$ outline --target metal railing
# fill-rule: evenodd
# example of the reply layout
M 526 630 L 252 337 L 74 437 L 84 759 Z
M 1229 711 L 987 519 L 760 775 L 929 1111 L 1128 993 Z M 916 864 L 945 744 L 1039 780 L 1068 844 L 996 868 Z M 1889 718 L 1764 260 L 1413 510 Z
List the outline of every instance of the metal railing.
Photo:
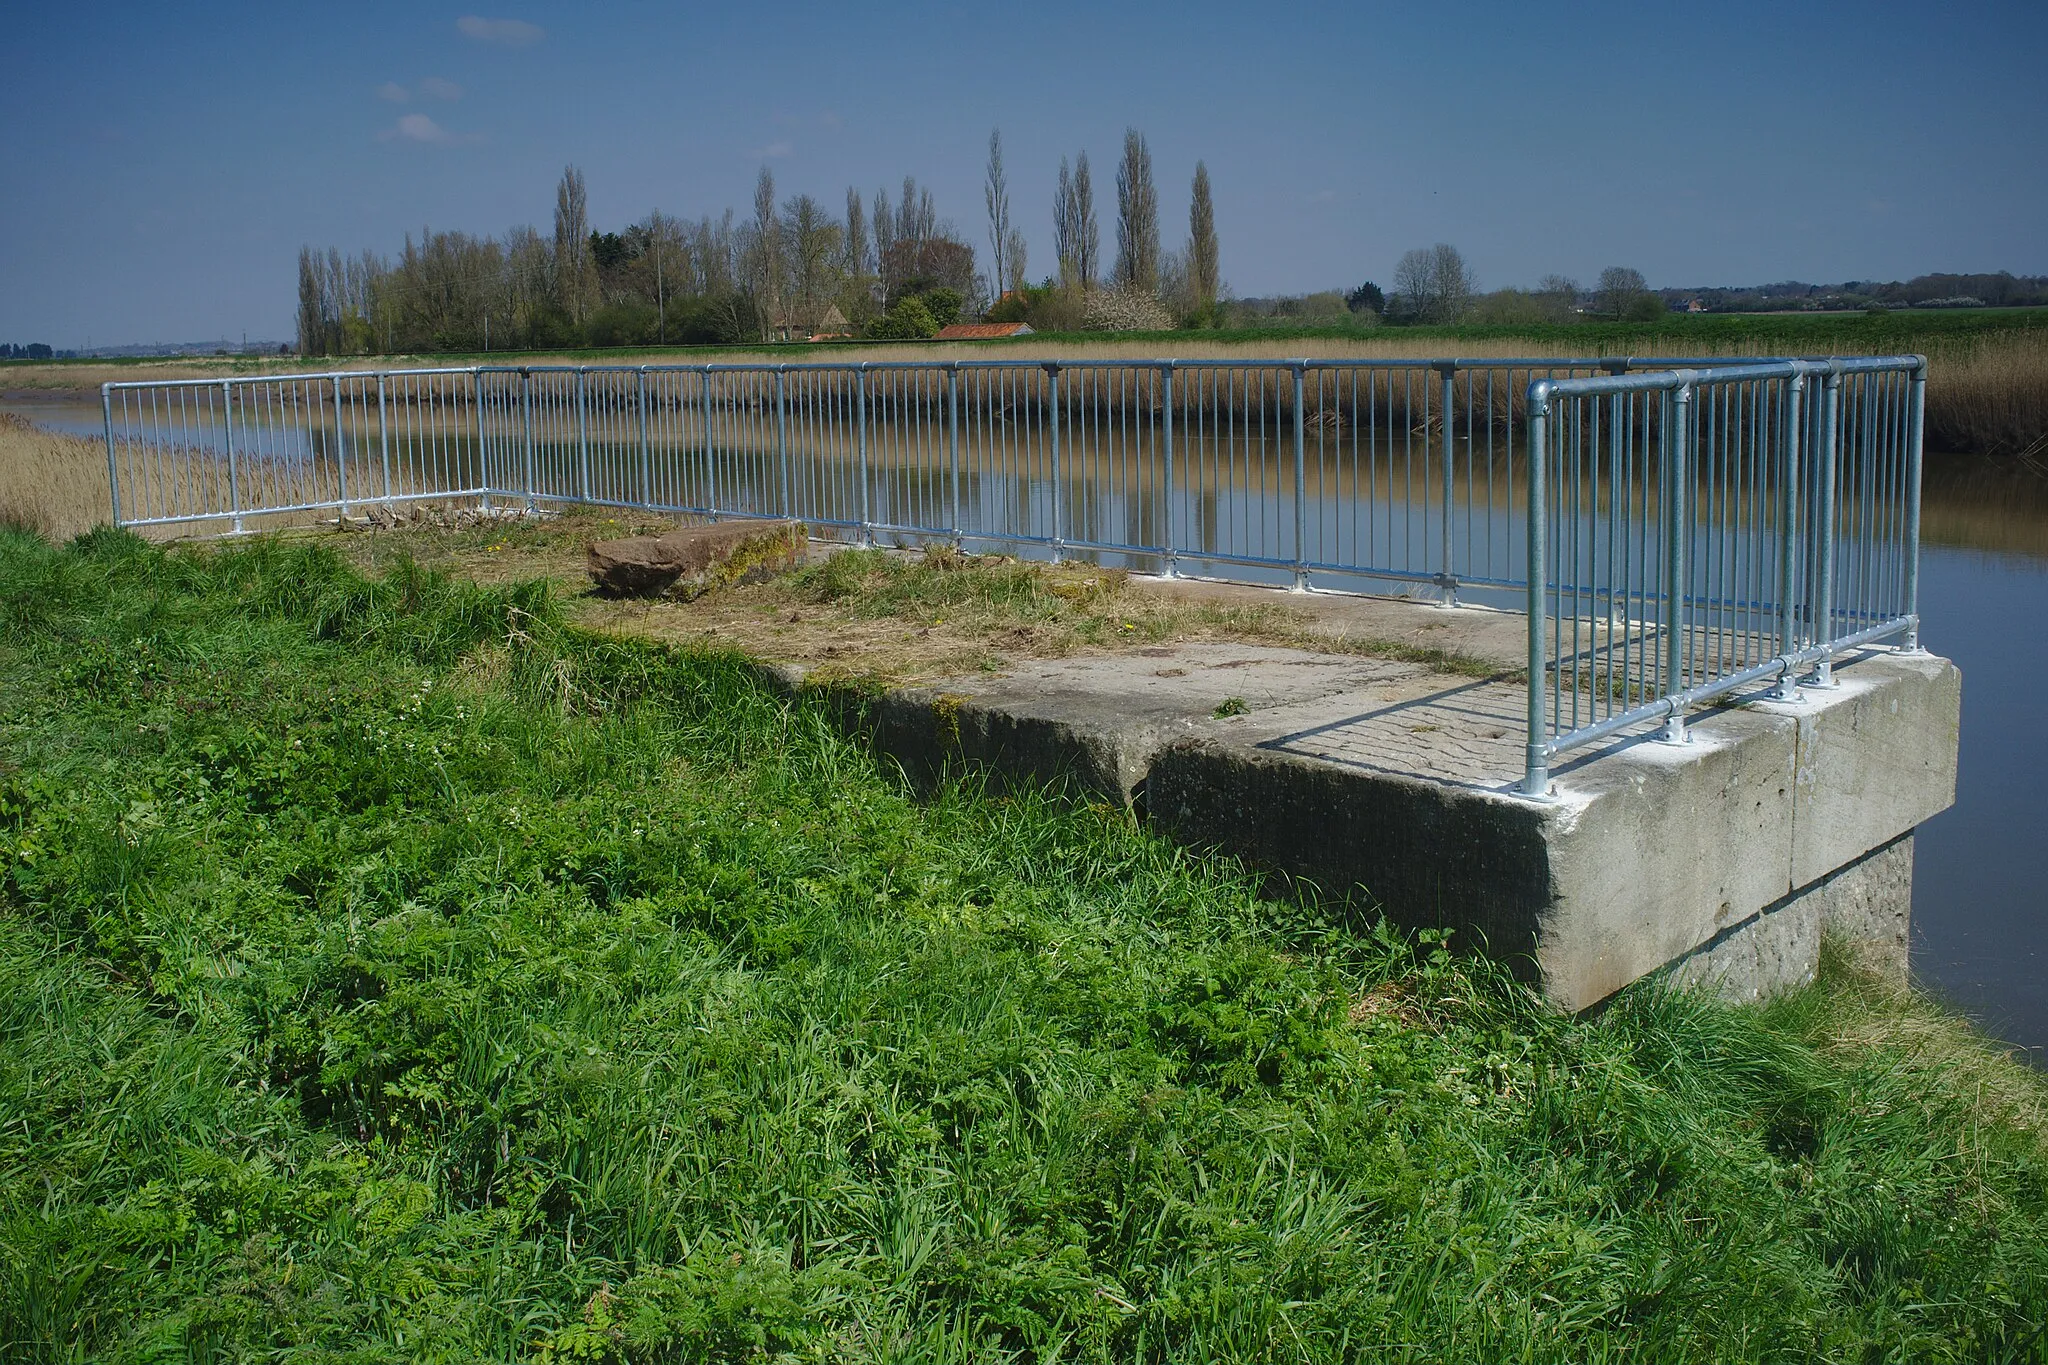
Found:
M 443 368 L 106 384 L 102 396 L 116 524 L 235 531 L 288 519 L 446 501 L 489 509 L 586 504 L 684 516 L 790 517 L 863 544 L 949 544 L 1296 586 L 1360 580 L 1530 607 L 1530 765 L 1520 790 L 1540 795 L 1557 754 L 1657 716 L 1676 715 L 1798 655 L 1868 635 L 1899 574 L 1900 544 L 1879 534 L 1911 485 L 1909 549 L 1917 540 L 1919 361 L 1789 362 L 1487 358 L 1462 360 L 986 361 Z M 1670 472 L 1697 468 L 1735 481 L 1709 497 Z M 1871 485 L 1879 445 L 1890 457 L 1910 447 L 1910 462 Z M 1911 423 L 1899 417 L 1898 377 L 1911 373 Z M 1827 398 L 1799 403 L 1818 382 Z
M 1918 356 L 1782 362 L 1533 383 L 1529 393 L 1530 492 L 1527 506 L 1528 744 L 1523 793 L 1543 797 L 1557 757 L 1633 727 L 1662 721 L 1666 742 L 1686 742 L 1686 713 L 1744 687 L 1775 680 L 1779 697 L 1790 700 L 1802 684 L 1830 686 L 1835 654 L 1890 638 L 1917 648 L 1918 547 L 1925 362 Z

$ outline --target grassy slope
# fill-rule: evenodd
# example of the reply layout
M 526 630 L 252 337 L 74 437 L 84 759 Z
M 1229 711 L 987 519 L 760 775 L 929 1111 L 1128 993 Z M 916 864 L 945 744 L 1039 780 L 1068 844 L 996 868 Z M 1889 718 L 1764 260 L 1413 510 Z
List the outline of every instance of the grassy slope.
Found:
M 919 804 L 808 707 L 773 700 L 733 661 L 565 632 L 541 592 L 451 585 L 405 569 L 371 585 L 316 549 L 261 543 L 217 554 L 164 553 L 104 531 L 61 551 L 9 532 L 0 543 L 0 1350 L 13 1359 L 591 1359 L 1296 1358 L 2041 1359 L 2048 1308 L 2048 1176 L 2043 1085 L 1920 1003 L 1882 997 L 1841 974 L 1773 1010 L 1745 1012 L 1638 988 L 1596 1019 L 1557 1019 L 1493 971 L 1310 908 L 1264 901 L 1232 867 L 1191 858 L 1113 814 L 1048 796 L 999 801 L 956 789 Z

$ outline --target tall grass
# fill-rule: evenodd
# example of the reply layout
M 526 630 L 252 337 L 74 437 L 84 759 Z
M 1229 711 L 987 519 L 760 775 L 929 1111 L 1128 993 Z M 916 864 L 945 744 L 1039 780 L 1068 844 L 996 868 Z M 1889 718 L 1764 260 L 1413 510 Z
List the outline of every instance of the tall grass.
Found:
M 1843 974 L 1776 1008 L 1750 1012 L 1640 986 L 1596 1019 L 1559 1018 L 1495 969 L 1315 904 L 1265 900 L 1236 866 L 1193 859 L 1118 814 L 1041 793 L 999 800 L 955 786 L 922 803 L 807 704 L 777 700 L 732 659 L 575 633 L 540 587 L 472 588 L 406 566 L 370 582 L 308 545 L 165 551 L 104 530 L 62 548 L 0 531 L 0 1354 L 9 1359 L 664 1360 L 2041 1359 L 2048 1308 L 2048 1164 L 2041 1083 L 1932 1010 Z
M 0 523 L 49 538 L 66 539 L 110 520 L 111 512 L 105 443 L 46 430 L 15 414 L 0 411 Z
M 1587 323 L 1516 327 L 1288 328 L 1226 333 L 1072 334 L 987 343 L 838 343 L 826 345 L 542 353 L 521 357 L 543 363 L 625 364 L 811 360 L 1070 359 L 1275 359 L 1292 357 L 1406 359 L 1469 357 L 1583 358 L 1615 355 L 1694 356 L 1927 353 L 1931 360 L 1928 399 L 1928 447 L 1949 453 L 2041 454 L 2048 444 L 2048 309 L 1833 315 L 1708 315 L 1637 324 Z M 123 362 L 5 363 L 0 372 L 9 388 L 85 391 L 109 381 L 386 368 L 425 363 L 508 363 L 516 357 L 497 354 L 453 357 L 250 358 Z

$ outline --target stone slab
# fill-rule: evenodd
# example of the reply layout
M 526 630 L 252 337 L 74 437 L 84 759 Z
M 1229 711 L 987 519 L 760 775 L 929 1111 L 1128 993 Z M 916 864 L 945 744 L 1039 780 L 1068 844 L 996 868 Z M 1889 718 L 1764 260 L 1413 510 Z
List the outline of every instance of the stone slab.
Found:
M 614 596 L 670 596 L 689 600 L 715 587 L 759 580 L 796 567 L 809 542 L 801 523 L 746 520 L 680 527 L 657 536 L 632 536 L 590 543 L 586 551 L 586 571 L 601 593 Z

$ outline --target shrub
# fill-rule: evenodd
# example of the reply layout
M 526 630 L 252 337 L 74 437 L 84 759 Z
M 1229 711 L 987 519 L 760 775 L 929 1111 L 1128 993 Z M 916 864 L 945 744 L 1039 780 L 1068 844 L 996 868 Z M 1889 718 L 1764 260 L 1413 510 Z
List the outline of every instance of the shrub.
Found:
M 1175 325 L 1172 317 L 1156 298 L 1141 291 L 1124 289 L 1115 291 L 1101 290 L 1091 292 L 1084 297 L 1082 308 L 1085 329 L 1117 332 L 1171 330 Z
M 939 325 L 920 296 L 902 298 L 884 315 L 869 323 L 866 331 L 868 338 L 882 340 L 913 340 L 931 338 L 939 329 Z

